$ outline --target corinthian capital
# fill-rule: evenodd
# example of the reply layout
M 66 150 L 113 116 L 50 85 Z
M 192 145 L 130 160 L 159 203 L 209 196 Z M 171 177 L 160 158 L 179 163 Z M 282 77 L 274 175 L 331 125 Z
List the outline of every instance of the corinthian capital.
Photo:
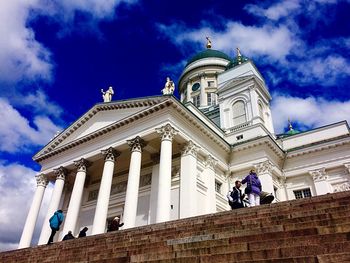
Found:
M 309 172 L 310 175 L 315 182 L 320 181 L 324 181 L 328 179 L 328 176 L 325 170 L 325 168 L 321 168 L 321 169 L 310 171 Z
M 208 155 L 205 161 L 205 166 L 210 168 L 213 169 L 214 169 L 217 163 L 217 161 L 212 155 Z
M 61 179 L 61 180 L 65 180 L 65 178 L 67 174 L 67 169 L 65 169 L 65 168 L 61 166 L 62 167 L 60 167 L 56 169 L 54 169 L 54 173 L 56 177 L 56 180 Z
M 47 176 L 46 178 L 45 174 L 39 174 L 35 176 L 37 184 L 37 186 L 41 186 L 46 187 L 48 183 Z
M 74 164 L 77 168 L 78 173 L 79 171 L 86 172 L 88 165 L 89 167 L 91 163 L 86 160 L 87 159 L 81 158 L 80 160 L 76 161 L 74 161 Z
M 117 157 L 121 154 L 112 147 L 107 148 L 109 149 L 103 150 L 101 152 L 105 157 L 105 161 L 112 161 L 114 162 L 116 158 Z
M 166 124 L 160 128 L 156 128 L 157 133 L 160 134 L 162 142 L 163 140 L 167 140 L 172 141 L 173 137 L 179 132 L 176 129 L 169 124 Z
M 191 156 L 197 157 L 197 155 L 199 147 L 190 140 L 190 141 L 187 142 L 183 149 L 181 153 L 182 156 L 189 155 L 193 155 Z
M 138 136 L 133 139 L 129 140 L 127 140 L 128 146 L 129 144 L 130 150 L 131 152 L 135 151 L 142 152 L 142 148 L 146 145 L 145 141 L 140 137 Z
M 254 165 L 255 168 L 257 173 L 258 174 L 271 173 L 273 166 L 273 165 L 269 160 L 265 160 L 267 161 L 261 162 L 259 163 Z

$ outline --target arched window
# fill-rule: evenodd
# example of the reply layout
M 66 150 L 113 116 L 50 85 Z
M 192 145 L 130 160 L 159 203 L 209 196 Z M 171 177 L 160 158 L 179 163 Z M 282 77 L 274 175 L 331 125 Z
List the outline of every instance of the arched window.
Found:
M 261 116 L 262 121 L 264 121 L 264 114 L 263 107 L 261 103 L 258 103 L 259 113 L 260 118 Z
M 243 101 L 238 101 L 234 103 L 232 109 L 233 107 L 233 123 L 234 125 L 238 125 L 246 122 L 247 121 L 246 116 L 246 114 L 245 105 Z

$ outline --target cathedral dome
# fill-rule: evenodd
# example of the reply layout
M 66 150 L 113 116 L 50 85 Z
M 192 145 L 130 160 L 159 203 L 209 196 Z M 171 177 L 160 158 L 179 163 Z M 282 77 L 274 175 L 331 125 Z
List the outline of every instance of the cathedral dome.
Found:
M 214 50 L 209 48 L 203 51 L 198 53 L 188 60 L 186 67 L 190 64 L 201 59 L 208 58 L 221 58 L 226 60 L 231 61 L 231 58 L 226 54 L 220 51 L 216 50 Z

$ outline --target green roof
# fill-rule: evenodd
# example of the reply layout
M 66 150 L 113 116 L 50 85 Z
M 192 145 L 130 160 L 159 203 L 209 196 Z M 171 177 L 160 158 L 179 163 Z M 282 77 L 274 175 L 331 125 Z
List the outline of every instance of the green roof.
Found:
M 230 63 L 226 66 L 226 70 L 230 69 L 245 62 L 249 60 L 247 57 L 241 56 L 237 56 L 237 57 L 230 61 Z
M 226 54 L 220 51 L 211 49 L 207 49 L 203 51 L 198 53 L 195 55 L 190 59 L 188 61 L 186 65 L 186 67 L 190 64 L 196 61 L 201 59 L 214 57 L 215 58 L 221 58 L 226 60 L 231 61 L 231 58 Z

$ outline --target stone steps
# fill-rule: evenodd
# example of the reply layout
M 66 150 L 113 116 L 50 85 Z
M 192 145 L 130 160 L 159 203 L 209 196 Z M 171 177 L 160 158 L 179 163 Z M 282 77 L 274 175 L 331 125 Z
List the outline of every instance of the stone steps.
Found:
M 214 262 L 254 262 L 261 263 L 310 262 L 324 263 L 332 262 L 337 263 L 350 262 L 350 191 L 304 199 L 230 211 L 189 218 L 93 236 L 31 248 L 0 253 L 0 262 L 60 262 L 64 263 L 71 262 L 187 262 L 193 263 Z

